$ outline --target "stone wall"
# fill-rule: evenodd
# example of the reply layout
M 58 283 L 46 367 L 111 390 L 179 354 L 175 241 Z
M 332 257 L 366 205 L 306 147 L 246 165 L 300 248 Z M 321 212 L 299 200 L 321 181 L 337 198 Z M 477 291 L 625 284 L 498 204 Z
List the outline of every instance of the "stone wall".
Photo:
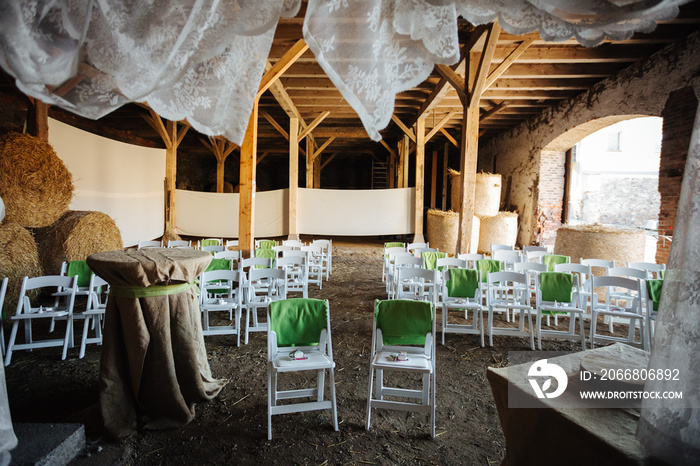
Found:
M 660 203 L 659 185 L 657 179 L 652 177 L 631 177 L 609 176 L 602 175 L 599 190 L 584 192 L 580 207 L 581 215 L 580 222 L 589 224 L 597 223 L 628 227 L 637 227 L 642 228 L 650 221 L 657 221 Z
M 550 241 L 552 231 L 557 226 L 556 213 L 552 208 L 563 203 L 563 189 L 560 193 L 561 201 L 545 195 L 548 186 L 562 183 L 558 180 L 560 169 L 550 170 L 552 156 L 562 168 L 566 157 L 551 155 L 556 152 L 562 154 L 582 138 L 608 125 L 637 116 L 661 116 L 671 93 L 684 88 L 700 75 L 700 34 L 694 32 L 686 40 L 663 49 L 646 60 L 628 67 L 616 75 L 597 84 L 589 91 L 554 108 L 545 111 L 539 116 L 522 124 L 505 135 L 484 141 L 479 150 L 478 170 L 495 170 L 509 180 L 510 191 L 503 195 L 520 214 L 518 244 L 525 245 L 535 242 L 540 238 Z M 662 191 L 662 210 L 665 205 Z M 662 147 L 662 174 L 664 156 Z

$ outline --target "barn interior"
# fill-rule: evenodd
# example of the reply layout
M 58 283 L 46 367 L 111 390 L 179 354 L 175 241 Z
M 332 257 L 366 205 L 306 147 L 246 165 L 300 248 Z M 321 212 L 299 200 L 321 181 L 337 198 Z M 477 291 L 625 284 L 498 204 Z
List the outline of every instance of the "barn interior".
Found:
M 574 145 L 590 134 L 622 121 L 651 116 L 663 118 L 658 181 L 660 204 L 655 231 L 655 263 L 669 263 L 689 155 L 697 142 L 700 81 L 700 1 L 681 4 L 675 17 L 657 21 L 652 31 L 638 31 L 623 39 L 605 38 L 595 46 L 583 45 L 575 38 L 555 42 L 543 39 L 541 31 L 513 35 L 499 21 L 475 26 L 460 16 L 458 22 L 459 61 L 450 65 L 436 64 L 428 78 L 395 96 L 389 124 L 378 130 L 381 140 L 373 140 L 355 109 L 332 81 L 304 39 L 304 22 L 310 2 L 303 1 L 294 17 L 281 17 L 276 27 L 252 114 L 241 141 L 202 134 L 187 119 L 167 120 L 145 102 L 127 102 L 98 119 L 90 119 L 23 93 L 7 70 L 0 70 L 0 133 L 28 133 L 51 143 L 68 165 L 86 167 L 104 146 L 94 136 L 123 144 L 109 148 L 110 165 L 158 153 L 148 188 L 133 188 L 149 199 L 136 217 L 126 218 L 124 210 L 103 209 L 116 220 L 123 247 L 134 247 L 139 240 L 218 237 L 239 240 L 242 255 L 252 255 L 255 239 L 344 238 L 378 244 L 391 240 L 432 242 L 430 227 L 442 214 L 453 212 L 448 253 L 477 252 L 474 235 L 477 176 L 500 176 L 496 213 L 515 213 L 516 223 L 509 241 L 516 247 L 539 245 L 556 249 L 558 231 L 569 222 L 570 183 L 577 163 Z M 341 204 L 347 199 L 366 205 L 373 202 L 372 192 L 403 196 L 382 198 L 399 217 L 388 226 L 370 219 L 357 230 L 347 229 L 354 213 L 363 206 Z M 77 196 L 94 196 L 111 173 L 89 180 L 82 173 L 73 177 Z M 83 67 L 75 77 L 50 90 L 52 95 L 70 95 L 92 71 Z M 314 223 L 306 217 L 311 208 L 334 210 L 334 215 Z M 149 166 L 125 162 L 120 176 L 130 177 Z M 132 206 L 143 200 L 135 194 L 123 194 L 122 201 Z M 40 239 L 49 225 L 40 225 L 33 234 Z M 317 191 L 313 203 L 305 201 L 308 189 Z M 55 258 L 49 267 L 42 258 L 43 269 L 58 267 Z M 87 201 L 70 209 L 86 210 Z M 211 211 L 223 212 L 218 218 L 212 219 Z M 265 211 L 278 209 L 267 219 Z

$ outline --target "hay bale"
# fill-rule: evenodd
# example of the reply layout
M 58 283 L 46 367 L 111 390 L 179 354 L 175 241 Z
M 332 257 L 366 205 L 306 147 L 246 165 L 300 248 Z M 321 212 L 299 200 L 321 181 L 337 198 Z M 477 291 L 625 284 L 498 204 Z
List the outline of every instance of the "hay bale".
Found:
M 22 278 L 26 276 L 33 277 L 42 275 L 37 245 L 31 233 L 20 225 L 16 223 L 5 222 L 0 227 L 0 280 L 7 276 L 9 280 L 4 309 L 7 315 L 13 315 L 18 301 Z
M 36 236 L 43 268 L 46 274 L 60 274 L 61 265 L 63 261 L 84 260 L 90 255 L 95 253 L 123 249 L 121 234 L 113 219 L 104 213 L 95 211 L 66 211 L 58 221 L 49 227 L 36 230 Z
M 493 174 L 484 172 L 476 173 L 475 189 L 474 214 L 478 216 L 496 216 L 499 212 L 501 195 L 502 179 L 501 174 Z M 461 176 L 460 172 L 450 169 L 448 171 L 451 177 L 452 187 L 451 196 L 452 210 L 458 211 L 460 203 L 460 192 Z
M 646 236 L 644 230 L 598 225 L 563 225 L 558 229 L 553 253 L 570 256 L 572 262 L 579 263 L 581 258 L 589 258 L 614 260 L 616 265 L 625 266 L 627 261 L 638 262 L 644 261 L 644 257 Z
M 6 221 L 17 223 L 25 227 L 34 228 L 46 227 L 56 222 L 67 209 L 73 195 L 72 176 L 49 143 L 33 136 L 16 133 L 8 133 L 0 138 L 0 194 L 6 206 Z
M 429 209 L 427 213 L 427 238 L 430 246 L 436 248 L 451 255 L 455 255 L 457 249 L 459 226 L 459 213 L 451 211 L 443 211 L 435 209 Z
M 234 193 L 234 188 L 232 184 L 228 182 L 224 182 L 223 189 L 223 193 Z M 213 193 L 217 193 L 217 187 L 216 183 L 211 186 L 210 187 L 209 191 Z
M 427 213 L 427 237 L 431 247 L 438 248 L 440 251 L 448 253 L 448 255 L 454 256 L 457 250 L 459 234 L 459 213 L 452 211 L 443 211 L 435 209 L 430 209 Z M 478 217 L 474 216 L 472 224 L 472 232 L 470 248 L 470 252 L 475 252 L 478 244 L 480 221 Z
M 491 248 L 491 244 L 503 244 L 511 246 L 515 246 L 518 230 L 518 213 L 503 211 L 494 216 L 479 216 L 481 223 L 477 252 L 483 254 L 490 253 Z

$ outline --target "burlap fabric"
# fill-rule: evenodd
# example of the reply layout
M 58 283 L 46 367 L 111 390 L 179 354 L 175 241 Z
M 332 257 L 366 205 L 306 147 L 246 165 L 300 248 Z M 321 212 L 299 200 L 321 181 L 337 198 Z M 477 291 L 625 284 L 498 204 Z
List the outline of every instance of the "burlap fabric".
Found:
M 228 381 L 213 378 L 207 359 L 201 324 L 196 287 L 186 287 L 185 291 L 170 294 L 135 298 L 122 296 L 142 290 L 150 293 L 169 290 L 166 286 L 193 282 L 208 265 L 212 257 L 208 252 L 180 249 L 144 249 L 104 252 L 87 257 L 88 266 L 111 285 L 113 292 L 107 301 L 100 369 L 100 406 L 105 428 L 114 437 L 121 438 L 135 433 L 139 423 L 146 429 L 168 429 L 184 426 L 194 418 L 194 403 L 213 399 Z

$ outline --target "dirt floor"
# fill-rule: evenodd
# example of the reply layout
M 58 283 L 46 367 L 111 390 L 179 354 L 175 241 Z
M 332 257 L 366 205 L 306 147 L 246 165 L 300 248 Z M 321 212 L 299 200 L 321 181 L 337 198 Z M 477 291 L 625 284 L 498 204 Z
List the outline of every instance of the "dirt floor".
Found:
M 365 431 L 365 422 L 373 304 L 375 299 L 386 299 L 385 287 L 381 280 L 382 260 L 382 242 L 367 243 L 347 239 L 334 241 L 333 275 L 321 290 L 312 285 L 310 297 L 329 299 L 330 305 L 340 431 L 333 432 L 329 410 L 277 416 L 273 418 L 273 441 L 267 441 L 266 337 L 264 333 L 252 334 L 249 344 L 236 348 L 234 336 L 209 336 L 205 340 L 213 375 L 230 381 L 213 401 L 196 404 L 196 417 L 187 427 L 169 431 L 143 431 L 123 441 L 114 441 L 105 436 L 95 415 L 97 411 L 100 346 L 90 345 L 84 359 L 78 359 L 78 347 L 70 350 L 67 360 L 61 361 L 59 348 L 14 353 L 12 364 L 5 369 L 13 422 L 80 422 L 86 425 L 87 451 L 73 463 L 77 465 L 106 464 L 477 464 L 485 465 L 499 464 L 504 455 L 504 438 L 486 375 L 487 366 L 507 366 L 507 351 L 529 351 L 529 342 L 520 338 L 494 337 L 494 347 L 481 348 L 478 336 L 448 334 L 445 345 L 437 347 L 437 436 L 434 440 L 429 437 L 429 419 L 425 415 L 395 411 L 373 410 L 372 431 Z M 579 349 L 578 343 L 546 341 L 542 349 L 569 351 Z

